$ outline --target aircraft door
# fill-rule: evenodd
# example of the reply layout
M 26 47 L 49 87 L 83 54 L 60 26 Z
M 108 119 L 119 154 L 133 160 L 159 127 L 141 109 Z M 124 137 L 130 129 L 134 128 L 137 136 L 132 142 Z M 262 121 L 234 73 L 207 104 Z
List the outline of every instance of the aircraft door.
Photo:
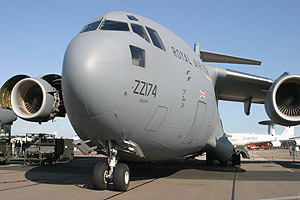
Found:
M 206 103 L 198 100 L 197 107 L 193 123 L 189 132 L 183 142 L 183 144 L 192 144 L 193 140 L 197 134 L 199 134 L 201 131 L 203 124 L 206 113 Z
M 158 106 L 152 118 L 148 124 L 145 129 L 146 131 L 150 131 L 154 132 L 157 131 L 162 124 L 167 114 L 168 109 L 167 107 L 159 106 Z

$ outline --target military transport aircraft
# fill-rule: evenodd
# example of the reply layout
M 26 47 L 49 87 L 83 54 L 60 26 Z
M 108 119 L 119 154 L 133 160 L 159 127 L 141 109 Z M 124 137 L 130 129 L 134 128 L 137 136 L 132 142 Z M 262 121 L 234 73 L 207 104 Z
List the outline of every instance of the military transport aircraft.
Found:
M 249 115 L 251 103 L 265 104 L 266 112 L 274 122 L 284 125 L 298 125 L 300 121 L 300 76 L 289 73 L 284 73 L 276 80 L 256 76 L 238 72 L 206 64 L 205 62 L 247 64 L 260 65 L 260 61 L 235 57 L 201 50 L 199 44 L 195 44 L 194 51 L 181 39 L 169 30 L 157 23 L 140 15 L 124 12 L 111 12 L 98 17 L 87 24 L 69 44 L 65 53 L 62 70 L 62 75 L 50 74 L 34 78 L 24 75 L 17 75 L 5 82 L 1 89 L 1 107 L 5 109 L 12 109 L 19 118 L 29 121 L 41 123 L 57 117 L 64 117 L 66 112 L 72 125 L 82 142 L 76 144 L 100 151 L 108 156 L 108 163 L 98 163 L 95 167 L 93 173 L 93 182 L 96 189 L 107 189 L 108 180 L 113 183 L 116 190 L 127 190 L 129 184 L 130 172 L 128 165 L 117 161 L 126 161 L 130 160 L 143 162 L 164 160 L 189 155 L 207 153 L 207 163 L 216 160 L 226 162 L 232 158 L 234 163 L 239 158 L 233 146 L 226 137 L 224 133 L 218 110 L 218 100 L 238 101 L 244 103 L 245 113 Z

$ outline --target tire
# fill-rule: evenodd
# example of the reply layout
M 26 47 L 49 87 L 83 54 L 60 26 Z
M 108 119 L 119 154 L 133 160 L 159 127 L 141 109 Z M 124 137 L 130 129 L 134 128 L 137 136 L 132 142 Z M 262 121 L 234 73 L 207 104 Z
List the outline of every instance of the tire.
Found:
M 232 166 L 235 166 L 233 167 L 240 165 L 241 163 L 240 155 L 234 154 L 232 156 Z
M 41 160 L 43 161 L 40 161 L 40 166 L 46 166 L 46 164 L 47 164 L 45 160 Z
M 214 158 L 209 154 L 211 153 L 207 153 L 206 156 L 206 166 L 213 166 L 214 162 Z
M 113 180 L 115 190 L 120 191 L 126 191 L 128 189 L 130 180 L 130 171 L 128 165 L 123 163 L 118 163 L 114 171 Z
M 98 190 L 105 190 L 107 189 L 108 181 L 106 177 L 107 176 L 109 172 L 108 171 L 108 166 L 107 164 L 103 162 L 100 162 L 96 164 L 93 171 L 93 183 L 94 187 Z
M 227 166 L 228 161 L 220 161 L 220 166 L 225 167 Z
M 2 160 L 4 161 L 0 161 L 0 165 L 5 165 L 7 161 L 8 160 Z

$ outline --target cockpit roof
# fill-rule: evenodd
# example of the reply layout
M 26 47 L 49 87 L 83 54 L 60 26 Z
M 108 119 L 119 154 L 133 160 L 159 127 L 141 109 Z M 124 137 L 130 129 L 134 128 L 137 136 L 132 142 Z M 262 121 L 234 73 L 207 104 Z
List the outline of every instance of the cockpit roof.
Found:
M 120 11 L 114 11 L 102 15 L 94 19 L 87 24 L 101 20 L 102 18 L 115 21 L 120 21 L 130 23 L 138 23 L 136 24 L 146 25 L 152 28 L 155 28 L 159 26 L 162 28 L 164 28 L 164 27 L 153 21 L 149 19 L 139 15 L 132 13 Z M 137 21 L 132 18 L 135 18 L 139 21 Z M 128 16 L 132 16 L 133 17 L 128 17 Z M 131 18 L 133 19 L 130 19 Z
M 179 37 L 171 31 L 167 29 L 167 28 L 152 20 L 137 14 L 121 11 L 114 11 L 102 15 L 94 19 L 87 24 L 89 24 L 93 23 L 102 19 L 120 22 L 123 22 L 128 23 L 129 27 L 132 23 L 136 24 L 144 26 L 142 27 L 147 27 L 154 30 L 158 31 L 159 35 L 160 35 L 162 40 L 165 42 L 171 38 L 173 39 L 171 40 L 182 41 L 180 46 L 186 46 L 186 48 L 189 48 L 187 44 Z M 134 20 L 135 17 L 138 21 Z M 127 16 L 134 16 L 132 17 L 134 18 L 130 17 Z M 162 49 L 164 49 L 163 46 Z

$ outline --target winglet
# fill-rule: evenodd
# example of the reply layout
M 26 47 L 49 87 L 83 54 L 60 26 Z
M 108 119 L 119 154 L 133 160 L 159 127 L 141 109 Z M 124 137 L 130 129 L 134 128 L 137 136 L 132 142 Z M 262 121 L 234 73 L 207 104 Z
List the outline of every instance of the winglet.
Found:
M 203 50 L 200 51 L 201 55 L 201 58 L 203 62 L 207 62 L 224 63 L 239 64 L 256 65 L 261 65 L 261 61 L 253 60 L 245 58 L 236 57 L 234 56 L 217 53 L 207 51 Z

